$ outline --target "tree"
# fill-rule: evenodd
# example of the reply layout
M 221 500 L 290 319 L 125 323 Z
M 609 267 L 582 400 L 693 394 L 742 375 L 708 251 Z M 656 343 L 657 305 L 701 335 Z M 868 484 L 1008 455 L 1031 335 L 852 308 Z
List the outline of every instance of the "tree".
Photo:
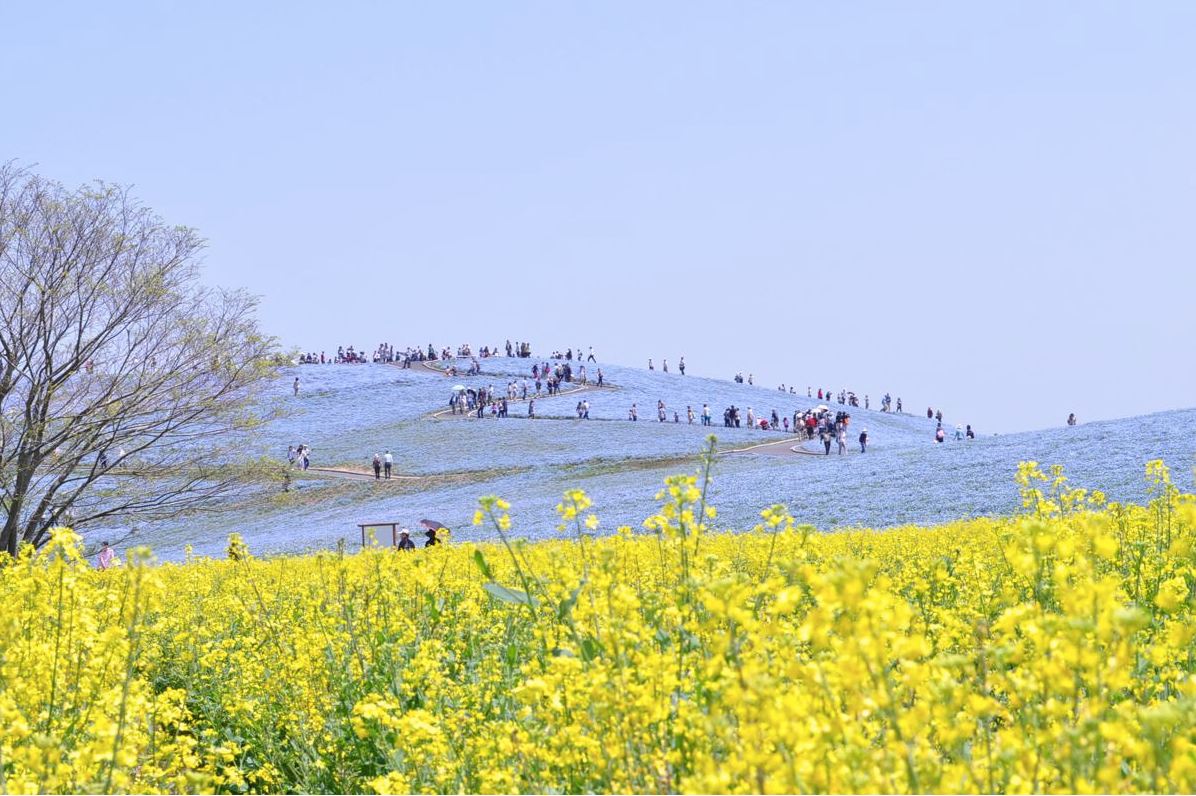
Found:
M 14 555 L 22 543 L 43 545 L 51 527 L 67 523 L 81 529 L 163 518 L 210 505 L 246 485 L 234 466 L 236 447 L 265 419 L 258 410 L 260 391 L 272 375 L 276 343 L 258 329 L 255 300 L 242 292 L 207 288 L 199 282 L 199 254 L 205 244 L 193 229 L 167 225 L 122 188 L 101 183 L 72 190 L 9 163 L 0 167 L 0 509 L 3 513 L 0 550 Z

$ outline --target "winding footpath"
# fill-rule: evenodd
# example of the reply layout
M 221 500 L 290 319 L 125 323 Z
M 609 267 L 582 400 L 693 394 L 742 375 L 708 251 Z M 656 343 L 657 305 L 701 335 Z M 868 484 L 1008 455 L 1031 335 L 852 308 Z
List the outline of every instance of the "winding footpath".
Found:
M 583 385 L 575 385 L 551 395 L 542 395 L 534 398 L 541 401 L 554 399 L 561 397 L 602 390 L 613 390 L 614 388 L 587 383 Z M 428 413 L 427 417 L 435 420 L 450 419 L 486 419 L 477 417 L 475 412 L 454 412 L 453 408 L 449 407 Z M 448 377 L 447 372 L 430 364 L 426 360 L 412 363 L 411 369 L 416 369 Z M 508 398 L 508 404 L 524 404 L 529 399 L 517 398 Z
M 796 441 L 796 435 L 785 434 L 783 438 L 719 451 L 719 455 L 756 454 L 783 457 L 798 456 L 823 456 L 820 452 L 806 448 L 810 440 L 803 439 Z M 389 479 L 376 479 L 371 470 L 330 467 L 311 467 L 307 472 L 338 479 L 358 481 L 385 481 Z M 570 387 L 550 396 L 543 395 L 537 400 L 549 400 L 589 392 L 618 389 L 614 387 L 585 384 Z M 455 413 L 451 407 L 429 412 L 425 417 L 435 420 L 454 419 L 478 419 L 475 413 Z M 446 371 L 426 361 L 416 361 L 408 368 L 447 377 Z M 393 474 L 389 480 L 401 482 L 421 481 L 425 476 Z M 508 399 L 509 404 L 527 403 L 527 399 Z M 518 418 L 523 416 L 515 414 L 510 416 Z M 402 367 L 397 363 L 393 363 L 397 367 Z

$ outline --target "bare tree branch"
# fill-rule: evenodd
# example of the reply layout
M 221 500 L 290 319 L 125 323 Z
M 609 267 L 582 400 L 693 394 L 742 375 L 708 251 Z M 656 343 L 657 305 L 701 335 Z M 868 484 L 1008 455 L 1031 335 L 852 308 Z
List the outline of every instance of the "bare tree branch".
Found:
M 51 527 L 69 521 L 79 529 L 100 521 L 152 520 L 203 507 L 246 487 L 235 466 L 237 445 L 264 422 L 254 398 L 272 374 L 276 343 L 260 331 L 255 318 L 256 301 L 243 293 L 204 288 L 199 282 L 198 258 L 204 243 L 192 229 L 167 225 L 121 188 L 102 184 L 70 190 L 11 164 L 0 166 L 0 506 L 4 513 L 0 550 L 14 555 L 21 543 L 43 544 Z

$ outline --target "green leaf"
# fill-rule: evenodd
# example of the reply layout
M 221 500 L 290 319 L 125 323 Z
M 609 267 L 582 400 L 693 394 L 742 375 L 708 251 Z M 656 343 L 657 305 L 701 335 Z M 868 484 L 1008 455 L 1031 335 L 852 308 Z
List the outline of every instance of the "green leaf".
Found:
M 494 582 L 487 582 L 483 587 L 492 597 L 507 602 L 533 606 L 537 604 L 534 598 L 522 591 L 508 588 Z
M 581 651 L 583 660 L 590 661 L 598 658 L 602 656 L 604 652 L 603 646 L 593 637 L 588 636 L 581 642 Z
M 483 575 L 483 576 L 492 581 L 493 579 L 493 574 L 481 550 L 479 549 L 475 549 L 473 558 L 475 563 Z
M 557 613 L 558 621 L 571 624 L 571 614 L 576 604 L 581 590 L 585 586 L 584 580 L 578 587 L 571 592 L 569 596 L 562 600 L 559 605 Z

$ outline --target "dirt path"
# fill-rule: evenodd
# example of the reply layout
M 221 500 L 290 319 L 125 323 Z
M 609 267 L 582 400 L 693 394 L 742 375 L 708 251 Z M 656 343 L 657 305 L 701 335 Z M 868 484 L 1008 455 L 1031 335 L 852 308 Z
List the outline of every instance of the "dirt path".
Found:
M 531 396 L 538 401 L 552 400 L 561 397 L 600 390 L 614 389 L 587 384 L 587 385 L 574 386 L 551 395 Z M 445 408 L 428 414 L 427 416 L 434 419 L 485 419 L 476 417 L 476 409 L 464 414 L 458 413 L 454 414 L 452 408 Z M 527 399 L 516 398 L 507 400 L 509 405 L 528 403 Z
M 342 479 L 351 480 L 376 480 L 371 470 L 358 470 L 343 468 L 332 468 L 310 467 L 307 471 Z M 392 475 L 389 480 L 420 481 L 423 476 L 403 475 Z M 384 478 L 377 480 L 388 480 Z
M 720 452 L 726 454 L 752 453 L 779 456 L 802 455 L 821 455 L 814 451 L 806 448 L 805 444 L 810 441 L 803 438 L 799 440 L 796 435 L 786 435 L 785 438 L 775 441 L 755 444 L 744 447 L 733 448 Z
M 795 455 L 817 456 L 822 454 L 804 447 L 810 440 L 787 434 L 784 438 L 770 442 L 759 443 L 720 451 L 720 455 L 750 453 L 785 457 Z M 617 388 L 587 384 L 571 387 L 551 396 L 543 395 L 536 400 L 548 400 L 587 392 Z M 452 407 L 429 412 L 426 416 L 431 419 L 477 419 L 476 412 L 454 413 Z M 412 362 L 411 368 L 443 376 L 447 375 L 445 370 L 434 366 L 432 362 L 441 363 L 447 360 L 433 360 Z M 519 404 L 526 403 L 526 399 L 508 399 L 508 404 Z M 365 473 L 364 477 L 372 477 L 370 473 Z M 514 417 L 524 416 L 515 413 Z

